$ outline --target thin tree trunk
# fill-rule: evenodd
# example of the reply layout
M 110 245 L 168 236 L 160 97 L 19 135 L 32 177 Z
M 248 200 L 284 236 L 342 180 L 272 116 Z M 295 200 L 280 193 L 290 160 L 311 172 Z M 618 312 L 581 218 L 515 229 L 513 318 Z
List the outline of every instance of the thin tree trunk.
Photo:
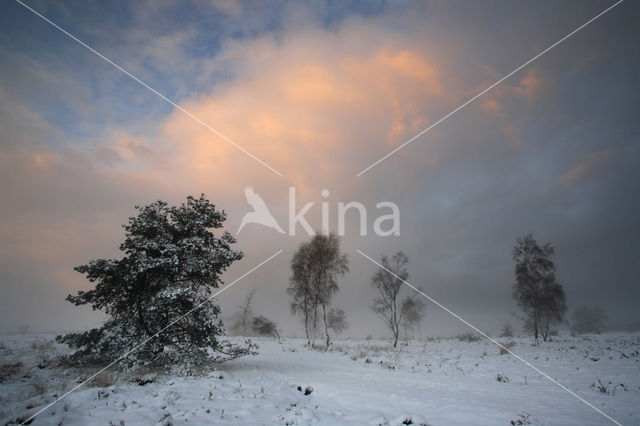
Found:
M 398 339 L 399 335 L 399 323 L 397 317 L 397 305 L 396 307 L 397 299 L 397 294 L 396 292 L 396 297 L 394 297 L 393 314 L 393 326 L 394 328 L 393 332 L 394 336 L 394 342 L 393 347 L 396 348 L 397 346 Z
M 312 334 L 311 333 L 312 337 L 311 346 L 314 347 L 315 345 L 315 341 L 317 329 L 317 313 L 318 315 L 317 309 L 317 305 L 314 309 L 313 327 Z
M 545 319 L 542 328 L 542 333 L 543 341 L 546 342 L 548 341 L 550 323 L 549 319 Z
M 138 294 L 137 301 L 137 308 L 138 318 L 139 324 L 143 330 L 147 335 L 147 336 L 151 336 L 152 334 L 148 328 L 144 318 L 143 310 L 140 296 Z
M 330 338 L 329 334 L 328 329 L 326 314 L 326 307 L 323 303 L 322 308 L 323 306 L 323 320 L 325 328 L 326 340 L 326 344 L 327 348 L 329 348 L 330 342 Z
M 309 346 L 311 345 L 311 341 L 309 333 L 308 320 L 309 314 L 307 310 L 305 310 L 304 314 L 304 318 L 305 332 L 307 339 L 307 345 Z

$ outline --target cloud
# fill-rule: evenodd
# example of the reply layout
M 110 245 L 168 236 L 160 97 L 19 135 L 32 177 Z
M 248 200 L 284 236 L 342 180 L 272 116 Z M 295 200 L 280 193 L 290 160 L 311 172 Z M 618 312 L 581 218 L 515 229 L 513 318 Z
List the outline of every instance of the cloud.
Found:
M 36 264 L 49 271 L 50 285 L 61 293 L 50 302 L 59 309 L 65 309 L 64 294 L 87 285 L 71 268 L 91 258 L 114 255 L 121 233 L 118 226 L 132 213 L 132 206 L 160 198 L 177 203 L 187 194 L 206 193 L 215 203 L 232 212 L 229 228 L 234 230 L 246 208 L 242 194 L 243 185 L 252 184 L 269 203 L 278 218 L 286 217 L 286 187 L 295 185 L 300 203 L 309 200 L 319 202 L 321 188 L 330 188 L 333 200 L 375 200 L 375 195 L 359 189 L 360 182 L 353 178 L 358 162 L 365 162 L 364 154 L 374 151 L 385 152 L 436 119 L 443 106 L 455 100 L 444 82 L 442 69 L 424 46 L 407 41 L 376 23 L 355 20 L 330 32 L 314 25 L 282 37 L 269 33 L 251 39 L 227 40 L 216 54 L 203 58 L 190 57 L 182 48 L 189 32 L 174 33 L 156 41 L 140 52 L 152 69 L 163 62 L 163 55 L 169 55 L 168 69 L 193 70 L 204 65 L 203 74 L 226 67 L 234 69 L 229 78 L 210 83 L 208 89 L 181 98 L 181 106 L 286 175 L 283 180 L 180 111 L 174 110 L 160 119 L 141 110 L 139 121 L 126 126 L 107 116 L 103 125 L 83 129 L 90 137 L 57 135 L 58 143 L 50 147 L 45 141 L 59 132 L 55 123 L 44 120 L 42 114 L 25 106 L 25 118 L 8 119 L 12 127 L 21 122 L 31 131 L 6 134 L 2 153 L 3 203 L 6 213 L 0 233 L 4 241 L 13 241 L 14 270 L 35 287 L 42 277 L 29 271 L 27 264 Z M 243 235 L 243 247 L 249 248 L 248 262 L 270 249 L 262 240 Z M 286 267 L 272 281 L 286 282 Z M 10 290 L 18 298 L 23 297 L 27 287 Z M 315 228 L 319 223 L 317 210 L 310 215 Z M 42 133 L 33 131 L 41 121 Z M 80 102 L 75 106 L 81 110 L 87 106 Z M 137 109 L 128 107 L 134 116 Z
M 520 95 L 530 100 L 538 93 L 541 88 L 543 83 L 541 77 L 536 69 L 532 68 L 533 69 L 528 70 L 525 76 L 520 80 L 519 85 L 513 89 Z
M 501 112 L 502 109 L 500 103 L 494 98 L 486 97 L 488 98 L 485 98 L 481 105 L 482 105 L 482 109 L 486 112 L 491 114 L 495 114 Z
M 230 213 L 227 228 L 234 232 L 247 209 L 242 190 L 246 184 L 254 187 L 283 226 L 287 219 L 287 186 L 297 187 L 298 204 L 316 202 L 308 220 L 318 229 L 321 202 L 360 201 L 368 207 L 370 230 L 377 202 L 390 199 L 401 206 L 401 237 L 381 240 L 348 235 L 342 241 L 347 252 L 360 248 L 372 256 L 404 249 L 412 257 L 411 280 L 454 308 L 485 315 L 487 306 L 501 305 L 508 316 L 512 268 L 509 252 L 515 236 L 530 232 L 559 245 L 559 253 L 568 253 L 560 268 L 570 296 L 583 284 L 596 289 L 597 283 L 578 260 L 586 245 L 577 236 L 605 239 L 609 247 L 618 247 L 614 235 L 632 235 L 623 227 L 637 218 L 635 203 L 621 210 L 596 207 L 621 203 L 637 185 L 637 156 L 632 144 L 635 97 L 628 87 L 635 82 L 637 66 L 628 53 L 606 56 L 613 64 L 593 74 L 592 60 L 585 60 L 577 74 L 570 67 L 592 43 L 567 43 L 561 47 L 576 54 L 549 55 L 509 79 L 358 179 L 355 174 L 478 93 L 547 43 L 552 34 L 565 34 L 568 20 L 557 19 L 550 29 L 529 18 L 541 5 L 450 8 L 444 4 L 397 5 L 364 12 L 337 12 L 327 5 L 262 8 L 233 2 L 212 7 L 204 3 L 176 7 L 174 3 L 154 2 L 109 14 L 104 8 L 84 16 L 60 13 L 66 27 L 238 144 L 285 174 L 280 178 L 238 149 L 67 39 L 27 27 L 16 32 L 15 41 L 30 40 L 2 56 L 13 61 L 1 63 L 0 207 L 3 262 L 2 286 L 9 298 L 39 311 L 41 323 L 71 311 L 63 299 L 67 292 L 90 285 L 71 268 L 90 259 L 116 255 L 122 232 L 120 225 L 133 213 L 133 206 L 161 199 L 174 203 L 201 192 Z M 282 247 L 286 255 L 220 299 L 233 309 L 245 288 L 263 286 L 260 308 L 293 331 L 284 298 L 288 275 L 287 259 L 304 236 L 289 238 L 255 227 L 243 231 L 238 246 L 247 254 L 237 270 L 243 272 Z M 362 322 L 352 332 L 371 333 L 375 319 L 368 306 L 372 265 L 351 255 L 352 271 L 344 281 L 339 303 Z M 605 270 L 623 287 L 628 280 L 623 264 Z M 4 324 L 13 324 L 27 315 L 16 310 Z M 615 104 L 589 91 L 593 87 L 617 100 Z M 59 324 L 66 328 L 79 322 L 71 314 Z M 606 25 L 593 39 L 610 40 Z M 46 296 L 39 302 L 29 297 L 37 290 Z M 332 191 L 325 201 L 319 194 L 324 187 Z M 616 82 L 617 69 L 630 74 Z M 575 7 L 557 16 L 574 17 Z M 505 17 L 494 25 L 497 8 Z M 611 149 L 614 140 L 625 156 Z
M 614 156 L 616 152 L 614 149 L 610 148 L 605 150 L 591 153 L 583 160 L 558 178 L 557 183 L 567 186 L 582 182 L 587 179 L 597 170 L 601 168 Z
M 380 45 L 373 44 L 357 50 L 353 46 L 363 35 L 348 27 L 337 34 L 312 29 L 275 43 L 269 35 L 249 41 L 231 43 L 220 55 L 226 61 L 231 59 L 241 71 L 231 80 L 218 84 L 208 93 L 181 101 L 181 106 L 253 154 L 284 173 L 288 182 L 307 193 L 318 192 L 321 188 L 335 186 L 342 176 L 354 174 L 353 158 L 373 149 L 383 152 L 401 143 L 436 119 L 438 110 L 455 97 L 446 88 L 439 67 L 424 53 L 409 46 L 395 49 L 390 42 Z M 140 159 L 144 149 L 163 155 L 175 175 L 193 182 L 212 184 L 213 180 L 232 177 L 249 181 L 260 179 L 269 171 L 191 118 L 177 110 L 157 125 L 154 136 L 146 141 L 131 143 L 134 137 L 119 133 L 116 141 L 105 147 L 124 159 Z M 242 174 L 238 173 L 237 162 L 243 162 Z

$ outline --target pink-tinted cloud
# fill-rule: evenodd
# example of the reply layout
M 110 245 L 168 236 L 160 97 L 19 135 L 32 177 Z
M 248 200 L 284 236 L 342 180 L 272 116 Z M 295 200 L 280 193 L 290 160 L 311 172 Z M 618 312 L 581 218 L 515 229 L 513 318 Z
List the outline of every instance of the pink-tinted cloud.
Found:
M 580 182 L 588 178 L 593 173 L 609 161 L 616 151 L 612 149 L 605 150 L 591 153 L 587 157 L 558 178 L 557 182 L 561 185 L 572 185 Z
M 284 174 L 288 184 L 295 185 L 304 193 L 318 193 L 320 188 L 341 186 L 340 181 L 345 175 L 353 175 L 356 167 L 353 159 L 372 149 L 384 151 L 396 146 L 439 118 L 436 112 L 455 98 L 445 88 L 440 69 L 426 54 L 410 46 L 400 48 L 374 44 L 358 51 L 352 48 L 353 39 L 336 45 L 336 36 L 326 32 L 310 31 L 297 37 L 274 43 L 267 37 L 240 44 L 234 43 L 220 56 L 226 58 L 238 55 L 242 58 L 241 71 L 232 81 L 215 86 L 211 92 L 182 102 L 181 106 Z M 224 191 L 224 182 L 231 179 L 248 183 L 273 179 L 268 170 L 177 109 L 158 126 L 155 137 L 141 139 L 116 130 L 104 148 L 127 162 L 146 162 L 146 167 L 155 168 L 145 157 L 156 158 L 156 174 L 160 176 L 166 168 L 171 171 L 168 181 L 175 186 L 176 180 Z M 359 39 L 359 33 L 347 30 L 343 37 Z

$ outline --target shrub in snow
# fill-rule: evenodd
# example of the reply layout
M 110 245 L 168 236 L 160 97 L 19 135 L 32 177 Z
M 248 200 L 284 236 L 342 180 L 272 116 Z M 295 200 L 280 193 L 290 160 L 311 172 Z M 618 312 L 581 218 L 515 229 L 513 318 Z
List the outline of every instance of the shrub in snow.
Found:
M 514 426 L 520 426 L 532 424 L 531 420 L 530 419 L 530 414 L 526 413 L 522 412 L 524 413 L 519 414 L 518 418 L 515 419 L 510 421 L 510 424 Z
M 297 390 L 301 392 L 303 392 L 304 396 L 309 395 L 313 392 L 313 388 L 309 386 L 304 388 L 304 391 L 302 386 L 297 386 Z
M 513 328 L 510 323 L 509 324 L 508 322 L 504 324 L 501 332 L 500 337 L 513 337 Z
M 252 331 L 257 335 L 262 336 L 269 336 L 278 339 L 280 338 L 277 328 L 277 324 L 273 321 L 263 316 L 257 316 L 252 319 L 251 326 Z
M 119 377 L 117 373 L 106 371 L 98 375 L 89 381 L 88 386 L 96 388 L 107 388 L 114 385 L 118 383 Z M 81 383 L 87 379 L 82 375 L 76 382 Z
M 157 379 L 157 375 L 153 372 L 146 372 L 142 371 L 137 374 L 129 380 L 133 383 L 137 384 L 140 386 L 146 386 L 144 385 L 155 383 Z M 140 374 L 140 373 L 144 373 L 144 374 Z
M 500 347 L 499 352 L 500 355 L 504 355 L 510 352 L 508 351 L 515 346 L 515 342 L 507 342 Z
M 456 336 L 456 340 L 457 339 L 464 342 L 476 342 L 481 340 L 481 337 L 476 334 L 472 332 L 467 332 Z
M 505 383 L 510 381 L 509 378 L 499 373 L 498 373 L 496 377 L 496 379 L 498 382 L 502 382 Z
M 13 376 L 19 374 L 22 370 L 24 366 L 22 362 L 18 362 L 12 363 L 7 362 L 0 365 L 0 384 L 3 383 Z
M 76 305 L 89 305 L 95 310 L 103 310 L 108 318 L 101 327 L 84 332 L 58 336 L 56 340 L 77 349 L 71 356 L 71 361 L 85 363 L 108 362 L 119 358 L 125 352 L 138 346 L 122 361 L 128 366 L 182 366 L 186 371 L 209 362 L 234 358 L 252 352 L 253 346 L 250 342 L 241 347 L 219 339 L 225 333 L 223 323 L 219 317 L 220 309 L 211 299 L 212 291 L 222 285 L 220 274 L 234 261 L 242 258 L 242 252 L 231 250 L 231 244 L 237 242 L 227 231 L 217 238 L 211 230 L 220 228 L 226 217 L 225 211 L 218 211 L 203 195 L 198 198 L 188 196 L 186 202 L 178 206 L 169 207 L 166 202 L 158 201 L 143 207 L 136 206 L 139 215 L 130 218 L 125 228 L 126 236 L 119 249 L 125 254 L 119 259 L 97 259 L 75 269 L 96 285 L 93 289 L 68 296 L 67 300 Z
M 613 386 L 610 390 L 609 386 L 611 386 L 613 382 L 609 381 L 608 382 L 608 386 L 602 382 L 598 377 L 597 380 L 597 385 L 596 382 L 592 383 L 591 387 L 598 390 L 599 392 L 604 394 L 613 395 L 615 392 L 615 386 Z M 624 390 L 624 386 L 623 383 L 621 386 L 622 386 Z
M 572 322 L 571 330 L 572 334 L 598 333 L 602 332 L 605 315 L 602 307 L 596 306 L 581 306 L 575 310 L 572 316 L 573 324 Z
M 404 425 L 427 426 L 427 422 L 419 415 L 414 415 L 408 416 L 400 416 L 393 419 L 389 422 L 384 424 L 403 426 Z

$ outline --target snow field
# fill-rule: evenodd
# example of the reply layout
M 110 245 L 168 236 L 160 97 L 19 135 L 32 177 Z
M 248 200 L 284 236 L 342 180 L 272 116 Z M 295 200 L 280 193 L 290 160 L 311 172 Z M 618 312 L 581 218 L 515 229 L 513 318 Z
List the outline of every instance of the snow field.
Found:
M 500 354 L 499 348 L 487 341 L 470 342 L 453 339 L 401 342 L 395 350 L 387 340 L 345 340 L 335 342 L 329 350 L 308 348 L 302 339 L 258 339 L 259 355 L 245 357 L 216 366 L 196 376 L 186 377 L 148 371 L 107 371 L 35 418 L 32 424 L 80 425 L 95 424 L 332 424 L 398 425 L 403 424 L 518 424 L 561 425 L 613 424 L 603 416 L 508 354 Z M 512 350 L 623 424 L 640 424 L 640 335 L 636 333 L 607 333 L 574 337 L 557 335 L 553 341 L 534 346 L 530 338 L 499 339 L 504 343 L 513 342 Z M 97 369 L 81 369 L 56 363 L 56 357 L 68 349 L 52 342 L 54 335 L 12 335 L 0 337 L 0 425 L 8 424 L 27 417 L 92 374 Z

